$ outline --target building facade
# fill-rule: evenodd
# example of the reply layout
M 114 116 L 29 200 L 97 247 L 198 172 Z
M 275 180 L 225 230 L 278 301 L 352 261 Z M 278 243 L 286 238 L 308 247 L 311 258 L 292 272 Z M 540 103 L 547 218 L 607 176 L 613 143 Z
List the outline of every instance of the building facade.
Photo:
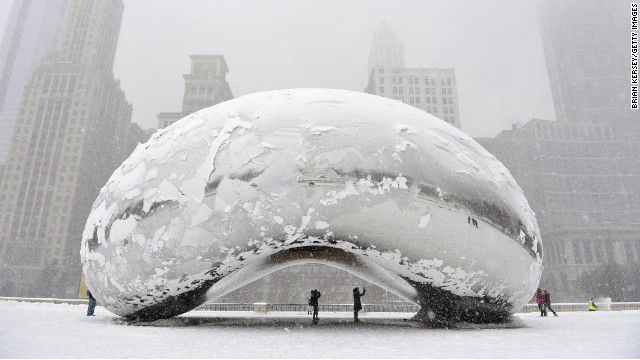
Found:
M 33 72 L 41 63 L 48 51 L 55 49 L 59 46 L 63 27 L 65 22 L 69 0 L 60 0 L 38 1 L 32 0 L 28 1 L 13 1 L 11 9 L 0 47 L 0 166 L 5 165 L 18 112 L 22 101 L 23 89 L 31 80 Z
M 144 132 L 133 129 L 130 122 L 132 109 L 113 74 L 113 65 L 124 6 L 122 0 L 89 1 L 85 0 L 72 0 L 69 6 L 67 19 L 59 49 L 48 54 L 43 62 L 35 71 L 24 91 L 0 189 L 0 295 L 9 296 L 76 297 L 81 272 L 79 252 L 82 231 L 93 202 L 111 174 L 129 154 L 134 143 L 147 140 L 132 137 L 144 136 Z
M 421 109 L 449 123 L 457 128 L 461 128 L 457 92 L 455 69 L 421 68 L 411 68 L 405 66 L 404 49 L 402 44 L 398 41 L 396 32 L 383 21 L 379 28 L 375 31 L 369 57 L 368 74 L 368 84 L 364 92 L 400 101 Z
M 199 110 L 234 98 L 230 87 L 226 79 L 228 68 L 223 55 L 191 55 L 191 73 L 183 75 L 185 82 L 185 87 L 183 101 L 182 112 L 166 112 L 158 114 L 158 128 L 165 128 L 185 116 Z
M 546 0 L 537 0 L 538 19 L 554 103 L 557 121 L 595 122 L 606 121 L 630 121 L 638 117 L 637 111 L 633 113 L 630 108 L 630 5 L 632 1 L 626 0 L 611 1 L 603 0 L 566 0 L 562 1 Z
M 498 158 L 510 171 L 522 189 L 538 219 L 544 246 L 544 268 L 541 284 L 555 292 L 554 299 L 561 301 L 578 301 L 586 296 L 605 296 L 606 294 L 585 294 L 578 283 L 580 275 L 609 263 L 633 265 L 640 264 L 640 168 L 636 155 L 640 153 L 640 128 L 638 124 L 615 122 L 559 122 L 533 119 L 523 126 L 503 132 L 493 139 L 475 139 L 484 147 Z
M 381 67 L 374 67 L 369 79 L 369 83 L 364 92 L 400 101 L 421 109 L 449 123 L 457 128 L 461 128 L 458 103 L 456 80 L 454 69 L 438 69 Z

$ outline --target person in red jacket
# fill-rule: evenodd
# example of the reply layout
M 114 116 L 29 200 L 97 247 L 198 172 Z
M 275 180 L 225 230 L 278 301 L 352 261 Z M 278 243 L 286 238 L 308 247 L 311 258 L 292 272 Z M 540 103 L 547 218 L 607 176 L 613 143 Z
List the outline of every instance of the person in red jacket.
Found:
M 541 316 L 546 316 L 546 310 L 544 306 L 544 297 L 540 288 L 538 288 L 536 294 L 536 299 L 538 306 L 539 309 L 541 313 L 540 317 Z

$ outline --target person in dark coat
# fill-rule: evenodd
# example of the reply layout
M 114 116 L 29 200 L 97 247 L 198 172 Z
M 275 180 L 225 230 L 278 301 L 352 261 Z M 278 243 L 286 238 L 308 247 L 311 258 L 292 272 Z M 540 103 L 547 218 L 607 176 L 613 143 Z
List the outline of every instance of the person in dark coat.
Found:
M 363 309 L 362 308 L 360 297 L 365 295 L 366 291 L 365 287 L 363 285 L 363 291 L 361 294 L 359 291 L 358 287 L 357 287 L 353 289 L 354 307 L 354 322 L 359 322 L 358 315 L 359 310 Z
M 313 308 L 313 323 L 316 325 L 319 319 L 318 316 L 318 306 L 319 306 L 318 302 L 318 298 L 322 297 L 321 296 L 321 293 L 316 289 L 313 290 L 311 290 L 311 297 L 309 301 L 309 306 L 310 304 Z
M 87 312 L 87 316 L 94 316 L 94 312 L 96 304 L 96 299 L 94 298 L 89 290 L 87 290 L 86 294 L 89 298 L 89 303 Z
M 546 310 L 544 306 L 544 297 L 540 288 L 538 288 L 536 294 L 536 301 L 538 305 L 539 311 L 540 309 L 541 315 L 539 316 L 546 316 Z
M 551 308 L 550 295 L 550 293 L 548 293 L 546 288 L 545 287 L 543 296 L 544 296 L 545 315 L 543 316 L 547 316 L 546 313 L 546 309 L 549 309 L 555 315 L 553 316 L 558 316 L 556 312 Z

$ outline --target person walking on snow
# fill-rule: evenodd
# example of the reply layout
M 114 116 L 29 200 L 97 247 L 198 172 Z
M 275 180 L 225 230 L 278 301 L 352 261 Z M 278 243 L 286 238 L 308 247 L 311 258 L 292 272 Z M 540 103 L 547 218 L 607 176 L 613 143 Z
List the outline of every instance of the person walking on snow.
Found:
M 536 299 L 538 306 L 539 309 L 541 313 L 540 317 L 541 316 L 546 316 L 546 310 L 544 307 L 544 297 L 540 288 L 538 288 L 535 297 L 536 295 Z
M 546 287 L 544 290 L 544 295 L 545 315 L 543 316 L 547 316 L 546 313 L 546 309 L 549 309 L 555 315 L 553 316 L 558 316 L 556 312 L 552 309 L 551 304 L 550 297 L 550 293 L 548 293 Z
M 313 308 L 313 318 L 312 320 L 314 324 L 317 324 L 319 319 L 318 316 L 318 306 L 319 306 L 318 302 L 318 298 L 322 297 L 321 296 L 321 293 L 316 289 L 312 290 L 311 291 L 311 297 L 309 301 L 309 306 L 310 304 Z
M 358 315 L 358 313 L 362 308 L 360 297 L 365 295 L 366 291 L 365 287 L 363 285 L 363 291 L 361 294 L 359 291 L 358 287 L 357 287 L 353 289 L 354 307 L 354 322 L 359 322 Z
M 94 313 L 95 308 L 96 304 L 96 299 L 94 298 L 89 290 L 87 290 L 86 294 L 89 298 L 89 303 L 87 312 L 87 316 L 95 316 Z
M 593 296 L 588 303 L 588 310 L 591 311 L 597 311 L 597 306 L 594 301 L 594 300 Z

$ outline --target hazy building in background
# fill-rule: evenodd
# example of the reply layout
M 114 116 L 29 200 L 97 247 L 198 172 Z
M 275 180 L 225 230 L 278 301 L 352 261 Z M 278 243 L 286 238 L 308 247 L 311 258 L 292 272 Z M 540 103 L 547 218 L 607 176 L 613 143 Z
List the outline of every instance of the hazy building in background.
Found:
M 626 264 L 640 264 L 640 124 L 638 112 L 630 109 L 628 60 L 622 50 L 629 51 L 628 40 L 631 32 L 627 29 L 629 6 L 625 1 L 607 2 L 592 1 L 540 1 L 538 13 L 558 121 L 532 120 L 525 124 L 503 132 L 493 139 L 475 139 L 504 163 L 522 188 L 538 219 L 544 246 L 544 268 L 541 285 L 551 289 L 558 301 L 582 301 L 591 296 L 607 296 L 607 294 L 586 294 L 577 280 L 585 272 L 600 269 L 607 263 Z
M 10 145 L 15 123 L 22 99 L 23 89 L 30 82 L 34 69 L 40 65 L 47 52 L 58 47 L 66 15 L 66 10 L 69 0 L 25 1 L 15 0 L 12 5 L 0 47 L 0 166 L 5 164 Z
M 183 75 L 185 82 L 185 88 L 183 100 L 182 112 L 167 112 L 158 114 L 158 129 L 165 128 L 185 116 L 201 109 L 229 100 L 233 99 L 233 95 L 230 87 L 226 79 L 226 75 L 229 71 L 223 55 L 191 55 L 191 73 Z
M 368 74 L 369 78 L 365 92 L 400 101 L 421 109 L 449 123 L 457 128 L 461 128 L 458 103 L 456 79 L 454 69 L 423 68 L 412 68 L 404 66 L 404 52 L 402 44 L 398 41 L 396 33 L 383 22 L 374 35 L 369 58 Z
M 404 68 L 405 66 L 404 48 L 402 43 L 398 40 L 396 31 L 387 25 L 386 21 L 382 21 L 379 27 L 375 30 L 368 60 L 368 69 L 367 74 L 370 74 L 375 67 L 382 66 L 393 68 Z
M 624 0 L 611 1 L 605 0 L 565 0 L 561 1 L 547 0 L 537 0 L 538 18 L 557 120 L 562 121 L 588 122 L 637 120 L 638 114 L 630 111 L 630 1 Z
M 134 143 L 147 140 L 132 138 L 146 135 L 140 128 L 130 123 L 132 109 L 113 74 L 113 65 L 124 6 L 122 0 L 89 1 L 74 0 L 69 4 L 67 20 L 58 51 L 49 52 L 44 61 L 35 71 L 24 92 L 0 190 L 0 294 L 7 296 L 43 296 L 76 297 L 81 272 L 79 251 L 82 232 L 93 202 L 111 174 L 129 154 Z

